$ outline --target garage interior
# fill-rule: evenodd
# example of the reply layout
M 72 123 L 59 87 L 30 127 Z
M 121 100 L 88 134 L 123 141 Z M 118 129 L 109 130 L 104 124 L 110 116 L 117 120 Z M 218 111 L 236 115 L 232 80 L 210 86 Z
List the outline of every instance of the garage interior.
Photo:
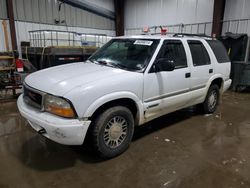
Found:
M 250 31 L 250 0 L 153 0 L 142 0 L 138 1 L 126 0 L 0 0 L 0 160 L 0 187 L 6 188 L 13 187 L 130 187 L 154 187 L 227 188 L 250 187 L 250 119 L 249 115 L 250 107 L 250 97 L 249 93 L 250 79 L 249 35 Z M 168 114 L 136 128 L 129 149 L 118 157 L 107 160 L 97 157 L 88 146 L 66 146 L 53 142 L 38 134 L 29 126 L 27 121 L 21 116 L 17 108 L 17 98 L 22 92 L 23 79 L 29 74 L 46 68 L 75 62 L 84 61 L 111 39 L 116 36 L 150 34 L 184 33 L 211 36 L 222 41 L 228 51 L 231 61 L 231 78 L 233 82 L 230 89 L 223 96 L 215 113 L 202 115 L 195 106 Z

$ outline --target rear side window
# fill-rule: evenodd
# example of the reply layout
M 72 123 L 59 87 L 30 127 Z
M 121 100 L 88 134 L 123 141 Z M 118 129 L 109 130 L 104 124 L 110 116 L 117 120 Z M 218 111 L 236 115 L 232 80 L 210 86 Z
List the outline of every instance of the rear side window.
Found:
M 161 49 L 157 58 L 165 58 L 169 60 L 169 61 L 173 61 L 175 65 L 175 69 L 187 67 L 186 53 L 185 52 L 182 42 L 177 40 L 166 40 L 163 45 Z
M 219 64 L 220 63 L 230 62 L 230 60 L 227 53 L 226 49 L 222 43 L 220 41 L 216 40 L 207 40 L 207 42 L 210 46 L 212 50 L 215 55 L 216 58 Z
M 203 44 L 199 41 L 196 41 L 188 40 L 188 42 L 190 49 L 193 61 L 193 65 L 195 66 L 199 66 L 206 65 L 210 64 L 210 59 L 207 51 Z

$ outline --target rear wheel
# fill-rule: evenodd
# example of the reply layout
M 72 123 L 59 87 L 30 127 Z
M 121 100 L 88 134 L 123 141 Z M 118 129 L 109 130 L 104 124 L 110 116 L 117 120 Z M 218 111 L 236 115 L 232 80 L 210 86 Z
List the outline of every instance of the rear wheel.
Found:
M 211 85 L 209 89 L 205 100 L 203 104 L 202 105 L 204 113 L 208 114 L 213 113 L 216 109 L 219 102 L 219 89 L 218 85 Z
M 126 150 L 131 142 L 134 130 L 134 120 L 133 116 L 131 112 L 128 108 L 121 106 L 116 106 L 108 109 L 103 112 L 93 121 L 92 134 L 92 139 L 94 147 L 97 153 L 102 157 L 109 158 L 114 157 L 120 154 Z

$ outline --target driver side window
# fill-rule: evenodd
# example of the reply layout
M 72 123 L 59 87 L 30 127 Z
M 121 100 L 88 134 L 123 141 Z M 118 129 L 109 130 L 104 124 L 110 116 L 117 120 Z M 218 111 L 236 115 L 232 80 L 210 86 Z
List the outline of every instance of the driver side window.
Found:
M 169 40 L 165 41 L 157 57 L 157 59 L 162 58 L 164 58 L 170 61 L 174 62 L 175 68 L 176 69 L 183 68 L 187 67 L 187 62 L 186 55 L 182 42 L 178 40 Z

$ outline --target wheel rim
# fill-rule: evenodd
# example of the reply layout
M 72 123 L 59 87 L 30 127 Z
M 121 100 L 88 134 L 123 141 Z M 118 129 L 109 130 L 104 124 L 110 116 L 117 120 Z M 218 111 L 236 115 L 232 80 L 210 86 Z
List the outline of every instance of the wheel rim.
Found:
M 208 106 L 210 110 L 212 110 L 216 107 L 218 96 L 216 91 L 214 90 L 213 90 L 210 95 L 208 101 Z
M 125 139 L 127 135 L 128 127 L 128 123 L 125 118 L 124 118 L 120 116 L 116 116 L 109 120 L 110 121 L 106 124 L 104 132 L 104 142 L 107 146 L 111 148 L 115 148 L 122 144 L 122 143 Z

